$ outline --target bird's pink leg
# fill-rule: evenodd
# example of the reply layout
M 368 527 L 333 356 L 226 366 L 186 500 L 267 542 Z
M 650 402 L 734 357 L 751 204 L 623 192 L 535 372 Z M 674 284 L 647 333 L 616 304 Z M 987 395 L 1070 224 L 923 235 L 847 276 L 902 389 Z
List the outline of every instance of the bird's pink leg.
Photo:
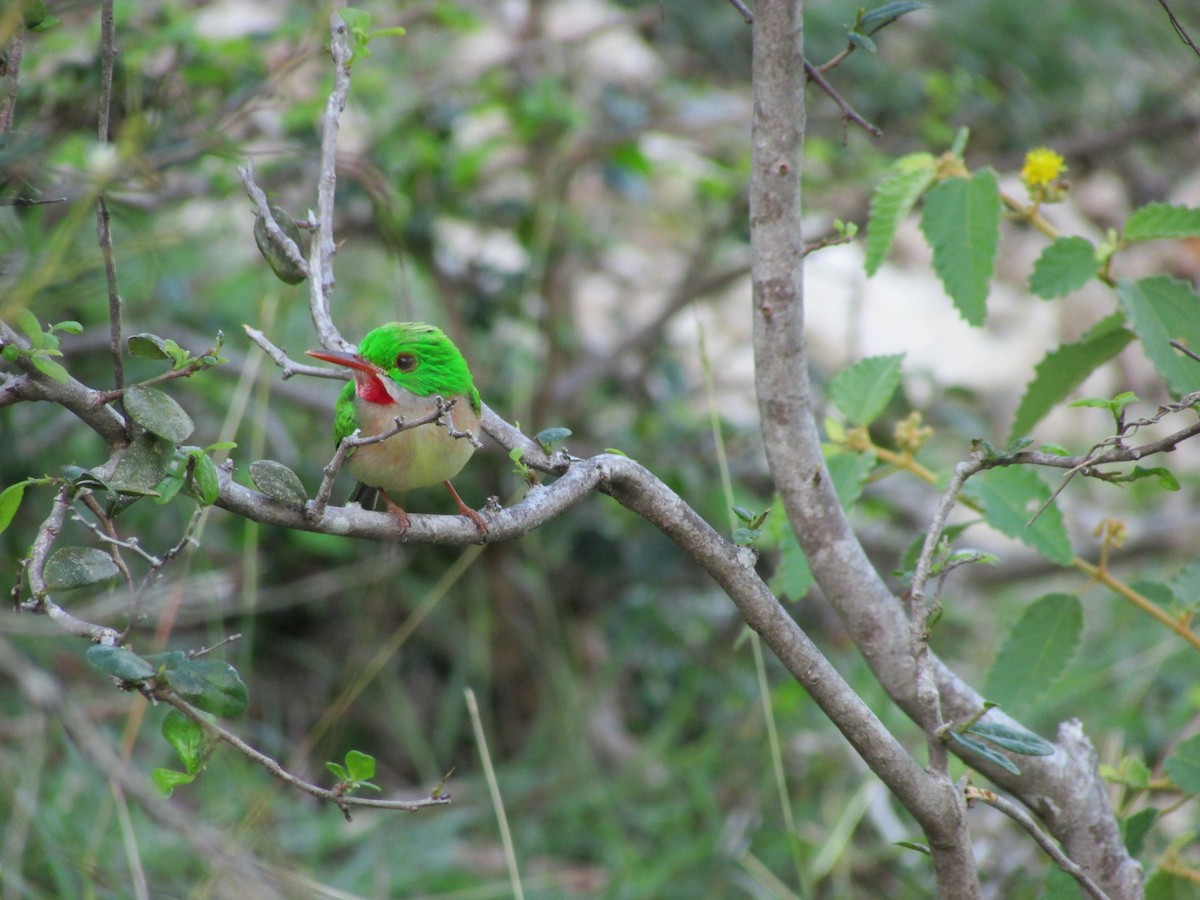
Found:
M 466 505 L 448 479 L 443 482 L 456 503 L 461 514 L 471 520 L 482 535 L 486 535 L 489 530 L 487 525 L 482 516 L 475 510 Z

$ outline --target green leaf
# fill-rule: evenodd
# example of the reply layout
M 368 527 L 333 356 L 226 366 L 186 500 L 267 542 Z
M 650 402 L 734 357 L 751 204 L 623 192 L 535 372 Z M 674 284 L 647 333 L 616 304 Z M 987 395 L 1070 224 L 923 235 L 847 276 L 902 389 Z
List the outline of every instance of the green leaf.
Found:
M 1164 767 L 1171 780 L 1185 792 L 1191 794 L 1200 794 L 1200 735 L 1196 735 L 1179 743 L 1164 763 Z
M 83 327 L 80 322 L 73 320 L 66 320 L 52 325 L 52 331 L 61 332 L 78 335 L 82 333 Z
M 125 409 L 136 423 L 148 431 L 166 440 L 176 444 L 180 443 L 190 435 L 194 429 L 194 424 L 189 416 L 175 400 L 163 392 L 153 388 L 135 385 L 126 389 L 124 396 Z
M 814 584 L 814 578 L 803 551 L 789 525 L 785 525 L 782 530 L 780 544 L 781 553 L 779 562 L 769 582 L 769 586 L 773 593 L 786 599 L 794 601 L 803 598 Z
M 1123 327 L 1124 317 L 1119 313 L 1114 313 L 1097 323 L 1076 342 L 1062 345 L 1048 353 L 1036 367 L 1034 377 L 1027 387 L 1017 410 L 1010 433 L 1010 439 L 1029 433 L 1046 415 L 1097 368 L 1117 355 L 1134 337 L 1132 332 Z
M 30 481 L 26 480 L 9 486 L 0 493 L 0 534 L 9 527 L 20 506 L 25 489 Z
M 874 40 L 862 33 L 852 30 L 847 32 L 847 37 L 848 43 L 856 47 L 871 53 L 877 52 L 877 46 Z
M 86 650 L 85 657 L 90 665 L 122 681 L 131 682 L 141 682 L 156 675 L 156 668 L 151 663 L 124 647 L 107 645 L 92 645 Z
M 236 670 L 224 661 L 204 658 L 188 659 L 185 654 L 178 654 L 169 661 L 165 659 L 161 675 L 176 693 L 200 709 L 218 716 L 229 717 L 241 713 L 248 704 L 248 693 Z M 168 657 L 168 654 L 157 654 L 146 658 L 151 662 Z
M 1046 756 L 1053 755 L 1055 751 L 1054 746 L 1039 736 L 1024 729 L 999 722 L 992 722 L 985 719 L 975 723 L 967 729 L 967 733 L 980 738 L 1013 753 L 1030 756 Z
M 1058 564 L 1067 565 L 1072 561 L 1073 554 L 1060 512 L 1054 503 L 1049 503 L 1030 527 L 1028 522 L 1051 495 L 1050 489 L 1034 471 L 1021 466 L 1008 466 L 991 469 L 982 474 L 975 485 L 975 489 L 982 503 L 986 521 L 1000 532 L 1021 541 Z
M 162 480 L 165 474 L 156 438 L 149 434 L 140 434 L 123 452 L 114 470 L 107 480 L 111 488 L 121 493 L 143 496 L 153 496 L 157 494 L 156 487 Z
M 866 358 L 841 371 L 829 383 L 830 398 L 850 423 L 862 425 L 869 424 L 883 412 L 899 385 L 904 354 Z
M 545 452 L 549 453 L 556 446 L 560 444 L 574 433 L 569 429 L 564 427 L 551 427 L 538 432 L 535 439 Z
M 300 267 L 288 254 L 283 241 L 277 242 L 268 229 L 266 219 L 261 215 L 256 215 L 253 234 L 257 246 L 261 254 L 277 277 L 287 285 L 297 285 L 308 278 L 307 267 Z M 282 234 L 293 242 L 301 256 L 305 256 L 305 242 L 296 221 L 282 208 L 272 205 L 269 209 Z
M 1200 607 L 1200 558 L 1196 558 L 1181 569 L 1171 578 L 1168 584 L 1173 594 L 1184 607 L 1191 608 Z
M 211 506 L 219 498 L 220 488 L 218 474 L 216 466 L 212 458 L 199 451 L 191 457 L 194 462 L 191 475 L 192 485 L 203 506 Z
M 43 574 L 47 589 L 51 591 L 62 591 L 90 585 L 105 581 L 119 575 L 119 570 L 110 555 L 96 548 L 80 547 L 66 547 L 58 550 L 47 560 Z
M 987 167 L 968 178 L 949 178 L 933 186 L 926 194 L 920 226 L 932 249 L 934 268 L 962 317 L 971 325 L 980 326 L 984 322 L 989 285 L 994 269 L 994 261 L 999 241 L 999 228 L 1002 210 L 996 173 Z
M 349 750 L 345 756 L 347 770 L 352 780 L 357 781 L 368 781 L 375 776 L 376 768 L 376 762 L 374 757 L 356 750 Z
M 40 348 L 44 346 L 45 336 L 41 325 L 35 314 L 26 307 L 17 311 L 15 318 L 16 324 L 29 340 L 31 347 Z
M 155 786 L 164 796 L 169 798 L 176 787 L 188 784 L 195 780 L 196 775 L 163 768 L 154 768 L 150 775 L 152 782 Z
M 168 352 L 166 339 L 152 333 L 139 333 L 129 337 L 126 342 L 131 358 L 147 360 L 171 359 L 172 355 Z
M 1083 625 L 1082 604 L 1077 596 L 1064 593 L 1050 593 L 1039 598 L 1027 607 L 1000 649 L 988 675 L 983 694 L 1003 707 L 1032 708 L 1062 675 L 1078 647 Z
M 908 840 L 895 841 L 895 846 L 913 850 L 924 854 L 931 857 L 931 852 L 928 846 L 919 842 Z
M 870 204 L 865 267 L 868 276 L 874 275 L 883 261 L 893 241 L 897 228 L 932 182 L 936 174 L 936 161 L 930 153 L 915 153 L 900 158 L 891 167 L 875 191 Z
M 307 501 L 307 494 L 299 477 L 293 470 L 281 463 L 273 460 L 259 460 L 251 463 L 249 467 L 250 479 L 257 489 L 265 495 L 281 502 L 302 505 Z
M 62 384 L 66 384 L 70 379 L 69 373 L 63 366 L 51 359 L 41 356 L 34 355 L 29 357 L 30 362 L 41 372 L 56 381 Z
M 1047 300 L 1066 295 L 1082 287 L 1098 273 L 1094 244 L 1084 238 L 1073 236 L 1058 238 L 1045 249 L 1035 264 L 1030 280 L 1030 288 L 1035 295 Z
M 1123 279 L 1118 281 L 1116 290 L 1133 330 L 1141 340 L 1146 354 L 1173 393 L 1181 395 L 1200 389 L 1200 364 L 1179 354 L 1168 342 L 1174 338 L 1194 350 L 1200 350 L 1200 299 L 1188 282 L 1166 276 L 1155 276 L 1134 281 Z
M 1159 202 L 1149 204 L 1134 212 L 1126 222 L 1123 235 L 1126 241 L 1143 241 L 1164 238 L 1180 238 L 1200 236 L 1200 208 L 1190 207 Z
M 1127 850 L 1132 856 L 1137 857 L 1142 853 L 1145 837 L 1157 819 L 1160 810 L 1153 807 L 1148 807 L 1122 819 L 1120 825 L 1122 836 Z
M 346 782 L 351 781 L 349 774 L 344 766 L 338 763 L 332 762 L 325 762 L 327 768 L 339 781 Z
M 875 458 L 870 453 L 834 453 L 825 459 L 835 491 L 843 508 L 848 509 L 858 501 L 865 483 L 875 465 Z
M 350 31 L 358 31 L 364 34 L 369 30 L 371 17 L 369 12 L 356 8 L 345 7 L 337 13 Z
M 170 745 L 176 750 L 188 774 L 195 775 L 203 768 L 208 754 L 203 729 L 199 724 L 176 709 L 172 709 L 165 715 L 161 728 L 161 732 Z
M 954 732 L 950 732 L 948 736 L 950 745 L 956 745 L 960 749 L 966 749 L 1002 768 L 1014 775 L 1020 775 L 1020 770 L 1014 763 L 1005 756 L 971 737 Z
M 1179 481 L 1170 470 L 1163 466 L 1145 467 L 1136 464 L 1133 469 L 1125 475 L 1114 479 L 1122 482 L 1127 481 L 1135 481 L 1147 478 L 1156 478 L 1163 489 L 1170 491 L 1177 491 L 1181 489 Z
M 858 23 L 860 30 L 871 35 L 905 15 L 921 9 L 928 8 L 928 4 L 911 0 L 894 0 L 863 14 Z

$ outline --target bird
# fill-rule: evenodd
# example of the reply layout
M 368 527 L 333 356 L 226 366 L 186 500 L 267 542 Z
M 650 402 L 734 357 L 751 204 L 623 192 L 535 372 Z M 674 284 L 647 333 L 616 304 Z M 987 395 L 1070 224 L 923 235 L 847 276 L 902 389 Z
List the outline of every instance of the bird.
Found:
M 443 421 L 427 423 L 399 432 L 378 442 L 353 447 L 345 465 L 362 484 L 378 489 L 403 532 L 409 529 L 408 514 L 390 495 L 443 482 L 460 510 L 485 536 L 489 528 L 480 513 L 465 504 L 449 480 L 460 472 L 476 448 L 483 404 L 463 354 L 441 329 L 428 323 L 390 322 L 368 331 L 356 351 L 307 350 L 309 356 L 349 368 L 353 376 L 336 401 L 333 429 L 335 447 L 357 430 L 361 437 L 375 436 L 395 427 L 397 417 L 407 423 L 434 413 L 436 396 L 452 403 Z

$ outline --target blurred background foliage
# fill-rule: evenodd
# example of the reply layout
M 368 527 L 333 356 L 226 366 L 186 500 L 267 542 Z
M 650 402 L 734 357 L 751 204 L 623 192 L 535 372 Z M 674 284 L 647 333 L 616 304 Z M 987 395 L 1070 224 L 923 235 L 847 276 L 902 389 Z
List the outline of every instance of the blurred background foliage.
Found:
M 782 895 L 773 877 L 804 896 L 925 896 L 931 882 L 924 858 L 892 844 L 918 834 L 797 686 L 768 661 L 796 835 L 789 838 L 772 772 L 753 659 L 732 605 L 655 530 L 600 496 L 524 539 L 477 550 L 363 543 L 263 527 L 211 509 L 198 542 L 155 588 L 135 641 L 189 649 L 242 633 L 226 654 L 250 687 L 252 709 L 235 727 L 257 746 L 312 779 L 352 747 L 376 755 L 386 793 L 427 792 L 450 768 L 453 805 L 412 816 L 361 811 L 348 826 L 335 809 L 310 804 L 225 750 L 171 801 L 226 829 L 269 865 L 305 875 L 313 895 L 505 897 L 510 889 L 462 695 L 468 685 L 478 693 L 530 896 L 714 897 Z M 748 338 L 749 28 L 726 2 L 447 2 L 363 3 L 379 26 L 404 25 L 407 36 L 376 41 L 357 63 L 339 149 L 335 320 L 350 341 L 389 318 L 442 324 L 465 351 L 487 403 L 528 430 L 569 426 L 576 455 L 617 447 L 650 467 L 720 529 L 730 521 L 709 410 L 715 405 L 737 502 L 760 511 L 773 502 L 755 425 Z M 0 209 L 0 314 L 31 307 L 43 322 L 78 319 L 86 332 L 63 342 L 69 371 L 93 387 L 111 386 L 104 274 L 93 225 L 97 190 L 110 199 L 126 334 L 153 331 L 199 353 L 223 332 L 228 364 L 169 389 L 197 421 L 197 443 L 233 439 L 239 474 L 256 458 L 280 459 L 314 490 L 328 456 L 334 385 L 282 379 L 240 329 L 249 322 L 296 357 L 314 344 L 305 291 L 276 281 L 253 247 L 252 211 L 234 171 L 248 157 L 274 201 L 298 217 L 315 204 L 319 118 L 331 83 L 324 4 L 120 2 L 112 149 L 97 145 L 98 6 L 50 2 L 60 26 L 25 37 L 15 127 L 0 143 L 0 198 L 65 201 Z M 828 97 L 811 93 L 806 201 L 818 232 L 834 217 L 862 223 L 871 186 L 897 153 L 943 149 L 960 125 L 972 128 L 971 157 L 1011 172 L 1029 146 L 1050 143 L 1069 157 L 1072 178 L 1113 175 L 1128 203 L 1163 198 L 1192 178 L 1200 117 L 1192 58 L 1155 7 L 1108 0 L 1051 6 L 1031 0 L 936 4 L 881 33 L 878 53 L 856 52 L 830 75 L 845 97 L 886 133 L 878 142 L 845 127 Z M 111 794 L 53 723 L 6 690 L 0 702 L 1 867 L 5 896 L 127 896 L 131 876 Z M 1197 713 L 1193 654 L 1125 607 L 1095 591 L 1087 608 L 1087 643 L 1060 689 L 1023 715 L 1047 735 L 1062 717 L 1080 716 L 1109 763 L 1131 753 L 1154 766 Z M 934 642 L 977 685 L 1022 605 L 1060 578 L 1009 546 L 1000 570 L 961 577 Z M 2 628 L 62 680 L 144 771 L 173 762 L 158 729 L 163 712 L 119 693 L 83 663 L 83 648 L 41 621 L 7 615 Z M 103 461 L 100 442 L 64 411 L 26 403 L 0 411 L 0 484 Z M 934 503 L 930 489 L 886 482 L 855 513 L 880 570 L 891 571 Z M 1047 865 L 1029 841 L 981 810 L 973 814 L 982 869 L 999 897 L 1037 896 Z M 963 456 L 970 438 L 1003 436 L 986 392 L 937 383 L 923 411 L 938 431 L 928 457 L 944 463 Z M 214 874 L 182 842 L 133 811 L 134 845 L 155 896 L 202 894 Z M 792 609 L 887 723 L 916 747 L 915 730 L 885 699 L 816 593 Z M 166 507 L 137 503 L 119 521 L 157 553 L 177 542 L 195 506 L 182 498 Z M 505 453 L 479 453 L 457 483 L 468 503 L 517 496 L 521 485 Z M 841 51 L 856 3 L 811 4 L 807 52 L 818 63 Z M 0 570 L 12 574 L 49 505 L 49 493 L 31 490 L 13 526 L 0 537 Z M 1178 542 L 1134 539 L 1126 556 L 1170 574 Z M 124 623 L 120 593 L 68 599 L 84 618 Z M 1152 534 L 1162 521 L 1161 496 L 1132 489 L 1119 497 Z M 1196 826 L 1182 813 L 1146 855 Z M 406 507 L 447 513 L 446 500 L 434 491 Z M 130 360 L 129 379 L 157 371 Z

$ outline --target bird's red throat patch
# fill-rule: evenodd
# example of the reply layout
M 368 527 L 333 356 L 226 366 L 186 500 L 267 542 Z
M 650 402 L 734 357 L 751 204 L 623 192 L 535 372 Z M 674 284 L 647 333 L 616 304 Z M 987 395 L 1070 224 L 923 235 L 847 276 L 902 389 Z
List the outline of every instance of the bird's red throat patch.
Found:
M 391 404 L 395 401 L 388 392 L 379 377 L 373 373 L 361 372 L 356 372 L 356 392 L 358 397 L 368 402 L 383 405 Z

